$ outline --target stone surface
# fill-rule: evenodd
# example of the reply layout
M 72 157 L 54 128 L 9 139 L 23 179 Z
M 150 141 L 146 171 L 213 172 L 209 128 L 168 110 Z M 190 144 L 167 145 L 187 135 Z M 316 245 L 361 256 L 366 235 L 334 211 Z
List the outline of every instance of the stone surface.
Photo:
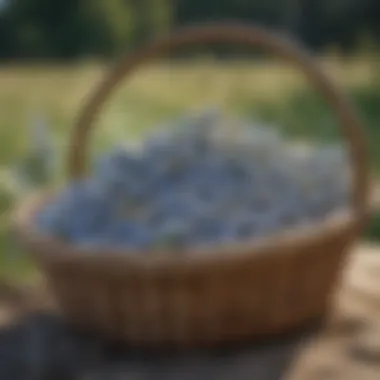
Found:
M 275 342 L 257 345 L 248 345 L 225 349 L 184 352 L 158 352 L 138 350 L 123 345 L 101 341 L 94 336 L 74 331 L 63 324 L 59 318 L 49 313 L 39 313 L 28 314 L 15 324 L 0 331 L 0 379 L 28 379 L 33 380 L 46 379 L 67 380 L 80 378 L 99 380 L 126 378 L 130 380 L 151 379 L 192 379 L 197 380 L 226 379 L 247 380 L 253 378 L 259 380 L 276 380 L 280 379 L 294 355 L 298 346 L 307 336 L 305 332 L 293 335 Z
M 366 329 L 366 331 L 356 337 L 353 341 L 349 348 L 349 353 L 352 359 L 361 362 L 380 366 L 380 330 L 379 325 L 373 325 Z
M 379 380 L 380 362 L 376 359 L 380 344 L 380 336 L 376 333 L 380 327 L 380 277 L 375 278 L 380 268 L 380 249 L 377 245 L 362 244 L 355 249 L 347 262 L 342 280 L 336 295 L 335 301 L 330 320 L 325 329 L 318 334 L 308 346 L 303 349 L 293 363 L 292 368 L 285 380 Z
M 118 379 L 142 380 L 149 379 L 178 379 L 189 380 L 196 379 L 273 380 L 277 379 L 298 380 L 378 380 L 380 371 L 380 275 L 380 251 L 377 246 L 361 245 L 356 248 L 348 260 L 341 283 L 335 296 L 331 315 L 326 326 L 319 333 L 313 332 L 311 341 L 303 334 L 270 344 L 242 347 L 233 349 L 183 354 L 163 352 L 156 354 L 144 352 L 99 341 L 95 337 L 72 331 L 53 315 L 37 311 L 51 307 L 51 299 L 42 287 L 24 289 L 8 285 L 0 286 L 0 314 L 2 327 L 0 331 L 0 379 L 14 380 L 65 379 L 97 380 Z M 292 366 L 287 367 L 292 358 Z M 10 321 L 18 322 L 10 325 Z

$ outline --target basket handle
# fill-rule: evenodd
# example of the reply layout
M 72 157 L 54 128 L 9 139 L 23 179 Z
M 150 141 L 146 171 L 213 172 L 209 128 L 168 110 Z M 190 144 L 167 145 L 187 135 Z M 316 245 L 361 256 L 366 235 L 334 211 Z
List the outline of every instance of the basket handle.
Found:
M 300 69 L 308 79 L 330 104 L 339 119 L 342 134 L 348 140 L 350 156 L 354 173 L 354 191 L 353 195 L 354 209 L 358 225 L 362 225 L 368 217 L 369 173 L 368 160 L 365 141 L 361 126 L 356 113 L 346 96 L 333 83 L 304 49 L 293 42 L 260 27 L 231 24 L 216 24 L 185 28 L 168 37 L 157 40 L 138 52 L 124 58 L 105 78 L 90 96 L 88 101 L 80 113 L 72 132 L 69 150 L 68 165 L 70 178 L 80 178 L 85 173 L 85 158 L 87 154 L 87 144 L 88 136 L 97 113 L 124 76 L 132 74 L 139 66 L 176 48 L 201 43 L 234 43 L 263 48 L 281 58 L 288 60 Z

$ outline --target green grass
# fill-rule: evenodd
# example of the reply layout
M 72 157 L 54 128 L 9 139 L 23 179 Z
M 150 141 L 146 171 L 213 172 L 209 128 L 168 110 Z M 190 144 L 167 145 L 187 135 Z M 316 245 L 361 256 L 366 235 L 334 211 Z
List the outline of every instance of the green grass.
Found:
M 339 138 L 338 126 L 331 110 L 298 72 L 284 65 L 242 62 L 219 64 L 211 62 L 189 62 L 175 65 L 161 63 L 145 67 L 119 86 L 100 113 L 90 143 L 92 155 L 119 140 L 139 138 L 142 133 L 176 115 L 206 105 L 219 105 L 228 111 L 254 117 L 265 122 L 274 123 L 291 135 L 307 139 L 332 140 Z M 69 132 L 85 99 L 103 77 L 106 67 L 93 64 L 60 67 L 56 66 L 0 67 L 0 169 L 6 169 L 24 154 L 28 141 L 27 126 L 34 113 L 42 112 L 46 117 L 57 141 L 57 153 L 65 164 L 66 151 L 69 144 Z M 378 73 L 372 66 L 373 60 L 357 59 L 343 62 L 324 60 L 322 64 L 334 80 L 350 94 L 361 115 L 370 143 L 372 166 L 376 172 L 380 172 L 380 129 L 380 82 L 375 78 Z M 16 205 L 11 193 L 4 190 L 0 197 L 0 209 L 1 215 L 0 236 L 1 274 L 19 275 L 29 273 L 30 265 L 22 258 L 9 254 L 11 248 L 8 231 L 9 214 Z M 368 230 L 368 236 L 380 239 L 380 225 L 376 220 Z

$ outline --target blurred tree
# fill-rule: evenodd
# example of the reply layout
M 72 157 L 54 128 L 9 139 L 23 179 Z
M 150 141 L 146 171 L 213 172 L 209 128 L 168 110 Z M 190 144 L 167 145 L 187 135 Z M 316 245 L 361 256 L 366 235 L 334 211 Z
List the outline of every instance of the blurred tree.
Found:
M 135 45 L 140 44 L 144 41 L 154 36 L 160 35 L 169 31 L 171 28 L 173 21 L 173 0 L 126 0 L 132 8 L 135 18 L 134 41 Z
M 62 1 L 40 0 L 0 0 L 3 2 L 0 8 L 0 58 L 75 58 L 84 55 L 106 56 L 133 48 L 149 38 L 166 32 L 174 26 L 225 19 L 259 23 L 286 32 L 290 32 L 315 49 L 322 49 L 332 44 L 348 51 L 355 49 L 358 37 L 364 33 L 377 42 L 380 37 L 380 0 L 206 0 L 68 0 Z
M 27 57 L 37 57 L 70 58 L 88 54 L 95 54 L 106 55 L 114 52 L 121 48 L 121 45 L 128 45 L 132 39 L 134 17 L 128 4 L 122 0 L 84 0 L 80 1 L 74 0 L 69 0 L 53 2 L 49 0 L 9 0 L 9 5 L 2 16 L 6 23 L 5 33 L 8 41 L 12 40 L 14 48 L 12 53 L 20 58 Z

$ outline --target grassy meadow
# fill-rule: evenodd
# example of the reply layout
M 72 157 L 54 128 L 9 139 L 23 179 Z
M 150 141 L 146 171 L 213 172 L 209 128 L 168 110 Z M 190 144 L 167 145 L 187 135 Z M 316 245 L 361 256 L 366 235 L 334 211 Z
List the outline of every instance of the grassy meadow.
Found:
M 121 84 L 100 113 L 90 143 L 92 155 L 123 139 L 137 139 L 146 131 L 175 116 L 195 108 L 218 105 L 230 112 L 243 115 L 276 125 L 288 133 L 305 139 L 332 140 L 340 137 L 337 123 L 329 107 L 297 71 L 280 64 L 237 62 L 223 63 L 191 61 L 171 65 L 163 63 L 145 67 Z M 0 210 L 1 214 L 0 237 L 1 274 L 14 276 L 29 273 L 30 266 L 11 241 L 8 234 L 9 216 L 17 201 L 8 182 L 13 178 L 9 168 L 22 157 L 28 147 L 29 135 L 28 126 L 35 115 L 43 114 L 54 135 L 55 148 L 62 164 L 58 178 L 64 179 L 66 150 L 70 143 L 69 134 L 76 116 L 85 99 L 103 77 L 108 68 L 103 65 L 90 63 L 71 66 L 49 66 L 39 65 L 0 67 L 0 171 L 4 174 L 0 194 Z M 325 59 L 321 62 L 334 81 L 347 90 L 359 111 L 369 138 L 373 168 L 376 173 L 380 172 L 380 111 L 380 66 L 376 67 L 372 59 L 357 58 L 343 61 Z M 380 222 L 375 219 L 368 231 L 368 236 L 375 238 L 380 235 Z

